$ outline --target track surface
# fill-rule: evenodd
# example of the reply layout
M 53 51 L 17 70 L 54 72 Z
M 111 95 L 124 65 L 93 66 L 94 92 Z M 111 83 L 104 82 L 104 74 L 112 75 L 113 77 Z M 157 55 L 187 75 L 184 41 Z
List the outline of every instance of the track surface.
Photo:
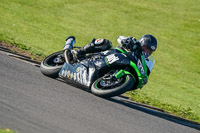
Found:
M 20 60 L 8 56 L 0 52 L 0 127 L 15 130 L 20 133 L 199 133 L 199 130 L 186 126 L 179 121 L 167 119 L 164 117 L 157 115 L 151 110 L 119 101 L 117 97 L 108 99 L 99 98 L 84 90 L 73 87 L 63 82 L 43 76 L 40 72 L 39 68 Z

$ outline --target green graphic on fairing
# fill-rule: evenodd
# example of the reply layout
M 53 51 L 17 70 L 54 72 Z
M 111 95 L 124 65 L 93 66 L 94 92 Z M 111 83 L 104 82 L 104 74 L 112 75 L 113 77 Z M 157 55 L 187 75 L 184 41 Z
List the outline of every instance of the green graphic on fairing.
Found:
M 141 73 L 137 66 L 134 62 L 130 61 L 130 66 L 132 66 L 132 69 L 133 67 L 136 72 L 138 77 L 139 82 L 137 88 L 142 88 L 143 84 L 143 79 L 146 78 L 147 78 L 148 81 L 147 71 L 147 67 L 145 63 L 144 56 L 143 55 L 141 56 L 142 62 L 142 66 L 144 70 L 144 74 L 141 74 Z
M 120 51 L 122 53 L 127 53 L 127 52 L 119 48 L 114 48 Z

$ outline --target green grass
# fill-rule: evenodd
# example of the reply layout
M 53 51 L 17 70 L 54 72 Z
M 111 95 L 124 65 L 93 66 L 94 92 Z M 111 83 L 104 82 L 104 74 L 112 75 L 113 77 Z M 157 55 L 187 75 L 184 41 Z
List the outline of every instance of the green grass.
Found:
M 58 50 L 62 49 L 65 41 L 65 37 L 72 35 L 76 36 L 77 40 L 76 44 L 80 46 L 89 43 L 92 38 L 106 38 L 112 41 L 115 47 L 117 44 L 116 38 L 118 35 L 133 36 L 138 39 L 144 34 L 152 34 L 158 38 L 158 48 L 154 55 L 156 59 L 156 64 L 150 77 L 149 82 L 143 89 L 130 93 L 132 99 L 162 108 L 172 113 L 194 121 L 200 122 L 200 13 L 200 0 L 147 0 L 109 0 L 70 0 L 45 0 L 41 1 L 37 0 L 3 0 L 0 4 L 0 40 L 19 45 L 22 49 L 26 49 L 38 55 L 47 55 Z
M 0 129 L 0 133 L 14 133 L 14 131 L 12 131 L 9 129 Z

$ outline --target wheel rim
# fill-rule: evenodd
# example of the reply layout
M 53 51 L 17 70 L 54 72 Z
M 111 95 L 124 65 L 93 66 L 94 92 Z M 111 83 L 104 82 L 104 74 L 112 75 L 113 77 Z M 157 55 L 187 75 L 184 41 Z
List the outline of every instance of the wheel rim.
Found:
M 63 60 L 59 58 L 62 58 L 58 56 L 64 53 L 58 53 L 58 54 L 50 56 L 50 57 L 45 59 L 44 61 L 44 65 L 47 66 L 58 66 L 63 65 L 64 61 L 62 63 L 61 60 Z
M 102 78 L 97 81 L 95 86 L 96 86 L 97 89 L 102 90 L 106 90 L 115 88 L 122 85 L 127 82 L 127 76 L 125 79 L 125 77 L 121 77 L 123 78 L 118 79 L 111 81 L 113 80 L 106 80 Z

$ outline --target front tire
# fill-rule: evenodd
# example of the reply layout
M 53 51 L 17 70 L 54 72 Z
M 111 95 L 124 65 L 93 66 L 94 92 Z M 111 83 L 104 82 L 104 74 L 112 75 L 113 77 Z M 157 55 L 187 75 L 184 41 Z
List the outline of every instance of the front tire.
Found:
M 58 78 L 58 74 L 64 63 L 64 60 L 58 63 L 54 63 L 56 62 L 54 61 L 57 57 L 58 59 L 58 56 L 63 55 L 63 51 L 59 51 L 59 52 L 54 53 L 45 58 L 41 63 L 40 69 L 43 75 L 44 74 L 46 76 L 53 78 Z
M 120 77 L 122 78 L 120 82 L 116 85 L 114 86 L 110 85 L 110 87 L 106 87 L 106 85 L 103 85 L 102 82 L 104 82 L 102 77 L 98 79 L 92 84 L 91 89 L 92 93 L 97 96 L 106 98 L 110 97 L 117 96 L 124 93 L 125 92 L 131 90 L 135 82 L 135 80 L 129 75 L 125 75 L 124 77 Z

